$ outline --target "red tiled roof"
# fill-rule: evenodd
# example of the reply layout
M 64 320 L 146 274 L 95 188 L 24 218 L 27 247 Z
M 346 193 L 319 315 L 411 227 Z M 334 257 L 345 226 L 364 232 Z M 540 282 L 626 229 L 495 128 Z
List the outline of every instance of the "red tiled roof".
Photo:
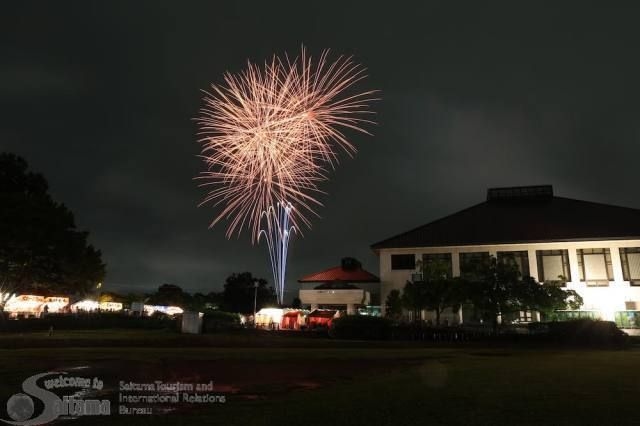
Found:
M 372 283 L 380 281 L 378 277 L 361 268 L 345 270 L 340 266 L 331 268 L 324 271 L 311 274 L 303 277 L 297 281 L 301 283 L 318 283 L 340 281 L 348 283 Z

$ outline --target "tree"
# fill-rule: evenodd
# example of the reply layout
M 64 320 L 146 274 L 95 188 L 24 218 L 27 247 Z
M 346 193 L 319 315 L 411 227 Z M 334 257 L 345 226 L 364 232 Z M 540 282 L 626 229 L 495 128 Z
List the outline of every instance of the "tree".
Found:
M 419 321 L 421 317 L 420 312 L 426 308 L 426 297 L 425 286 L 420 282 L 415 282 L 407 281 L 403 290 L 401 298 L 402 304 L 405 308 L 412 312 L 414 321 Z
M 207 296 L 206 309 L 212 310 L 216 310 L 220 309 L 223 305 L 224 301 L 224 296 L 223 292 L 210 292 Z
M 433 260 L 435 261 L 427 262 L 418 261 L 417 263 L 422 272 L 422 282 L 416 283 L 422 286 L 424 308 L 434 312 L 436 316 L 436 326 L 440 325 L 441 314 L 448 308 L 454 311 L 458 311 L 466 298 L 466 292 L 464 286 L 464 282 L 458 278 L 451 278 L 449 265 L 441 261 Z
M 578 293 L 573 290 L 565 290 L 554 284 L 546 283 L 539 284 L 530 278 L 530 282 L 535 285 L 534 290 L 522 300 L 527 301 L 530 309 L 539 311 L 545 319 L 551 318 L 557 310 L 578 310 L 583 304 L 583 299 Z
M 459 278 L 444 278 L 430 281 L 425 281 L 425 308 L 434 312 L 436 316 L 435 323 L 439 326 L 442 313 L 449 308 L 455 312 L 459 310 L 466 299 L 466 291 L 463 280 Z
M 207 308 L 207 304 L 208 300 L 207 296 L 199 292 L 197 292 L 189 297 L 189 302 L 183 307 L 191 311 L 202 312 Z
M 295 296 L 292 302 L 292 308 L 296 309 L 300 309 L 302 307 L 302 303 L 300 298 Z
M 253 312 L 254 308 L 255 283 L 258 282 L 257 295 L 257 308 L 258 310 L 267 305 L 275 305 L 277 301 L 274 289 L 271 287 L 267 287 L 267 280 L 260 278 L 254 278 L 250 272 L 244 272 L 237 274 L 235 273 L 228 277 L 224 286 L 223 297 L 223 303 L 224 309 L 230 312 L 235 312 L 246 313 Z
M 187 302 L 190 297 L 187 293 L 183 292 L 182 288 L 173 284 L 164 284 L 159 286 L 157 292 L 150 297 L 149 303 L 154 305 L 169 306 L 183 306 Z
M 391 318 L 396 320 L 400 318 L 402 314 L 402 309 L 403 305 L 401 293 L 399 289 L 394 289 L 389 292 L 386 299 L 385 308 L 386 315 Z
M 116 293 L 112 292 L 103 292 L 98 296 L 98 301 L 101 303 L 111 302 L 118 303 L 123 303 L 125 299 L 121 296 Z
M 182 307 L 190 311 L 203 312 L 211 312 L 219 309 L 222 303 L 222 293 L 211 292 L 208 294 L 197 292 L 192 295 L 188 293 L 183 293 L 184 301 Z
M 568 308 L 577 309 L 582 305 L 582 298 L 574 291 L 539 283 L 529 276 L 522 277 L 515 262 L 499 260 L 492 256 L 478 269 L 478 273 L 468 286 L 468 295 L 475 307 L 483 311 L 492 322 L 495 333 L 499 325 L 498 318 L 506 314 L 520 311 L 533 310 L 544 312 L 550 312 L 555 310 Z
M 0 236 L 0 274 L 6 291 L 19 292 L 35 291 L 43 294 L 68 293 L 84 295 L 103 281 L 105 274 L 105 266 L 101 259 L 101 252 L 87 243 L 88 233 L 77 231 L 73 215 L 64 205 L 54 201 L 49 194 L 47 182 L 42 175 L 28 171 L 28 166 L 25 160 L 13 154 L 0 152 Z

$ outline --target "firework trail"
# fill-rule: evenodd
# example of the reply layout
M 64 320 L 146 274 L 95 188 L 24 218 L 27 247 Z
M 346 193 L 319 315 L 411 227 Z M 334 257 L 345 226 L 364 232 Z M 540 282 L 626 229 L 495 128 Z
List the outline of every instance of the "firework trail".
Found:
M 259 234 L 259 241 L 263 236 L 266 241 L 268 246 L 278 301 L 279 304 L 283 304 L 284 293 L 289 240 L 291 236 L 295 231 L 295 227 L 290 224 L 291 215 L 293 208 L 292 203 L 277 203 L 276 207 L 269 207 L 262 215 L 265 223 Z

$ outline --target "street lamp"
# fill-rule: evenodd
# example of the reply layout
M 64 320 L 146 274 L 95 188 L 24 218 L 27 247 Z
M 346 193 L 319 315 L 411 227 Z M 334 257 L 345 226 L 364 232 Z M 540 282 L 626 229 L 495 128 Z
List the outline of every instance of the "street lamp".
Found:
M 257 292 L 259 284 L 258 280 L 255 280 L 254 283 L 254 316 L 253 314 L 254 320 L 254 327 L 258 326 L 257 325 L 256 323 L 257 305 Z

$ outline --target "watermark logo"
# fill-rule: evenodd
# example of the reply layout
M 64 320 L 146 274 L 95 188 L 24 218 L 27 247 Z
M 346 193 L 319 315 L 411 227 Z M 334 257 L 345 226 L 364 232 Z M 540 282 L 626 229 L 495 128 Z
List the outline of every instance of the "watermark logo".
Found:
M 11 396 L 7 402 L 7 414 L 12 420 L 0 419 L 4 423 L 17 426 L 32 426 L 48 424 L 62 416 L 73 417 L 107 415 L 111 414 L 110 400 L 84 399 L 78 395 L 95 391 L 100 391 L 103 387 L 103 382 L 97 378 L 72 377 L 63 372 L 48 372 L 29 377 L 23 382 L 22 387 L 23 392 Z M 34 417 L 35 411 L 34 398 L 42 402 L 44 407 L 41 413 Z M 62 390 L 66 389 L 76 389 L 73 393 L 61 397 L 51 390 Z

